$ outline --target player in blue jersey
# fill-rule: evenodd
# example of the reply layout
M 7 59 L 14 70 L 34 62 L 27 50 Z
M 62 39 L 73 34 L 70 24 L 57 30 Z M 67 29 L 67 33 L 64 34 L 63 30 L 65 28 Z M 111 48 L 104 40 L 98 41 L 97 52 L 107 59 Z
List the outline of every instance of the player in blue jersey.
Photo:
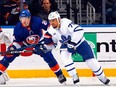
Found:
M 38 17 L 34 17 L 30 14 L 29 10 L 22 10 L 19 17 L 20 20 L 16 25 L 14 29 L 14 35 L 13 33 L 14 39 L 14 40 L 12 44 L 7 48 L 8 52 L 10 50 L 14 50 L 22 47 L 27 46 L 31 44 L 36 44 L 40 42 L 41 41 L 40 39 L 42 36 L 42 29 L 46 30 L 48 26 L 48 23 L 44 21 L 42 21 L 42 19 Z M 36 46 L 35 49 L 37 51 L 33 52 L 36 53 L 36 54 L 41 56 L 48 65 L 50 68 L 55 74 L 57 76 L 60 83 L 64 83 L 66 80 L 66 79 L 62 73 L 61 69 L 60 69 L 59 65 L 53 56 L 51 52 L 48 52 L 44 53 L 40 48 L 40 46 Z M 11 63 L 15 60 L 14 59 L 20 55 L 19 53 L 15 53 L 11 55 L 6 54 L 0 62 L 0 79 L 2 79 L 2 82 L 0 82 L 1 83 L 5 83 L 6 80 L 5 79 L 1 77 L 10 64 Z

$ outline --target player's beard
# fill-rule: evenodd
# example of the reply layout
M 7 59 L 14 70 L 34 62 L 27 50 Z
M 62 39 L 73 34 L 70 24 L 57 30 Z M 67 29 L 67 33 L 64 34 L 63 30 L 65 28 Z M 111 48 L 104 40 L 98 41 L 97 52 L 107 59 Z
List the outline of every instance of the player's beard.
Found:
M 55 29 L 58 27 L 56 26 L 52 27 Z
M 53 28 L 57 29 L 58 27 L 59 29 L 59 25 L 52 24 Z

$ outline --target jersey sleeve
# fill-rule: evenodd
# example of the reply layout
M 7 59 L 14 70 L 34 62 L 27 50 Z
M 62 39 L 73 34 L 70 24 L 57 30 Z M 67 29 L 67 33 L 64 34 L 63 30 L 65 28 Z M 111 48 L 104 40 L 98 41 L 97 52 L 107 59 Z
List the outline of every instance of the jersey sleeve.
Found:
M 20 26 L 20 23 L 19 23 L 14 27 L 13 36 L 14 37 L 13 40 L 15 42 L 22 42 L 23 40 L 23 35 L 19 26 Z
M 42 29 L 47 30 L 48 26 L 49 26 L 49 22 L 45 20 L 42 20 L 41 27 Z
M 52 35 L 48 32 L 47 31 L 44 35 L 44 42 L 46 45 L 53 44 Z
M 70 22 L 68 26 L 68 30 L 71 34 L 71 42 L 73 42 L 78 43 L 83 37 L 84 32 L 83 31 L 82 27 L 78 25 L 73 23 L 72 21 L 71 24 Z
M 52 26 L 51 26 L 49 27 L 48 28 L 48 29 L 46 33 L 44 35 L 44 39 L 46 44 L 49 45 L 47 44 L 52 44 L 52 45 L 56 43 L 57 43 L 58 40 L 54 37 L 53 36 L 55 32 L 55 28 L 54 30 Z
M 49 22 L 45 20 L 43 20 L 39 17 L 32 16 L 34 17 L 30 20 L 32 20 L 32 26 L 35 27 L 36 33 L 41 34 L 39 36 L 43 36 L 41 35 L 43 29 L 44 30 L 46 31 L 49 25 Z

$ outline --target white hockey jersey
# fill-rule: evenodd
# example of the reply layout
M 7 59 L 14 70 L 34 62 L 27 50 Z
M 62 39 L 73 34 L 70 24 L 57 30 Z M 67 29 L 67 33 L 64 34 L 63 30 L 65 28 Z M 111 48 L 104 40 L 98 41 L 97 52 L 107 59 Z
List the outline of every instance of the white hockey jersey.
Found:
M 62 40 L 61 39 L 61 37 L 62 35 L 66 37 L 71 36 L 71 42 L 77 43 L 77 45 L 78 45 L 84 41 L 84 39 L 83 34 L 84 34 L 83 30 L 79 25 L 75 24 L 70 20 L 66 18 L 62 18 L 64 19 L 61 19 L 60 24 L 60 29 L 54 29 L 51 25 L 48 29 L 48 33 L 52 35 L 52 38 L 54 42 Z
M 8 47 L 12 42 L 13 40 L 11 34 L 8 32 L 2 32 L 4 31 L 0 32 L 0 44 L 1 44 L 5 43 Z

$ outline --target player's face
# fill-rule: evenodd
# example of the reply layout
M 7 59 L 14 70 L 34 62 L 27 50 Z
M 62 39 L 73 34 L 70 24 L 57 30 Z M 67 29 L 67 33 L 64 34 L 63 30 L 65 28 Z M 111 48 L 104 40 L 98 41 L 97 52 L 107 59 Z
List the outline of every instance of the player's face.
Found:
M 20 20 L 23 26 L 25 27 L 29 26 L 30 22 L 30 18 L 28 17 L 21 17 Z
M 57 28 L 59 24 L 57 19 L 53 19 L 51 20 L 50 21 L 50 25 L 54 26 L 53 27 L 53 28 Z

